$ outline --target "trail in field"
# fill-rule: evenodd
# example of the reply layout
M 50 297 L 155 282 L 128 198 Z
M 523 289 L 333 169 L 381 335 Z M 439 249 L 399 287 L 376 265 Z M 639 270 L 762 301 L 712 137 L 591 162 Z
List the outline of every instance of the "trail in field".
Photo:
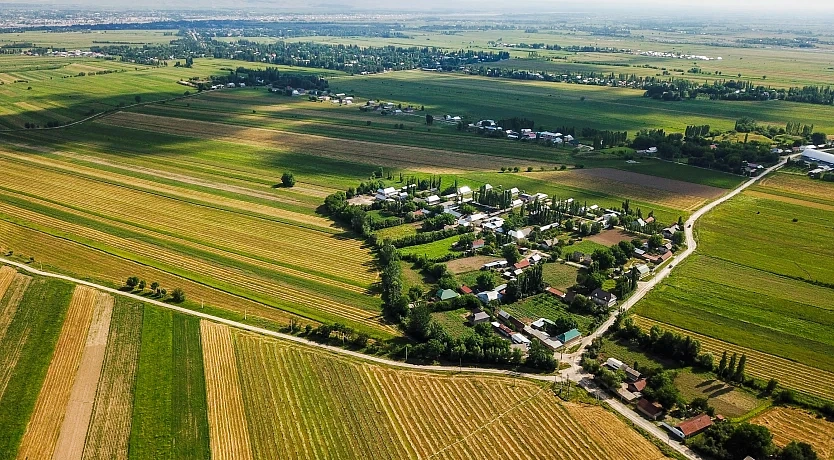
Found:
M 114 297 L 100 292 L 97 297 L 92 322 L 89 329 L 86 343 L 71 392 L 53 459 L 66 459 L 73 460 L 82 458 L 85 442 L 105 353 L 113 309 Z
M 78 285 L 75 290 L 65 318 L 52 360 L 49 366 L 31 417 L 28 423 L 18 451 L 18 459 L 23 460 L 48 459 L 52 458 L 68 402 L 70 398 L 70 394 L 86 343 L 88 333 L 99 293 L 95 289 Z
M 204 358 L 207 406 L 209 423 L 210 443 L 212 458 L 216 460 L 244 460 L 252 458 L 249 435 L 234 346 L 230 327 L 203 320 L 200 323 Z
M 117 305 L 113 311 L 104 361 L 83 454 L 84 460 L 126 460 L 128 455 L 128 443 L 132 424 L 133 390 L 138 364 L 142 330 L 143 306 L 139 301 Z

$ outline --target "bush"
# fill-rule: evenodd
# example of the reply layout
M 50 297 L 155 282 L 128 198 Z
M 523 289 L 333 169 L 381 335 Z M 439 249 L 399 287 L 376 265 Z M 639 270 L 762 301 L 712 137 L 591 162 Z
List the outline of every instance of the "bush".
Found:
M 295 185 L 295 181 L 294 176 L 292 172 L 284 172 L 282 175 L 281 179 L 282 183 L 283 186 L 289 188 L 293 187 Z
M 171 294 L 172 298 L 172 301 L 176 303 L 180 303 L 186 300 L 186 296 L 185 292 L 180 288 L 178 287 L 173 290 Z

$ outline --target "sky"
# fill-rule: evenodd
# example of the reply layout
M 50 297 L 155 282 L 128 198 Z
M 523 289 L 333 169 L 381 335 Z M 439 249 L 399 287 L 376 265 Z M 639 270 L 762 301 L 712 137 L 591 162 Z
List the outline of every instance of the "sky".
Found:
M 731 10 L 735 12 L 748 11 L 758 13 L 771 11 L 806 17 L 821 13 L 834 12 L 834 0 L 806 0 L 799 2 L 783 0 L 583 0 L 578 2 L 551 0 L 528 0 L 514 8 L 503 2 L 493 3 L 482 0 L 308 0 L 214 0 L 210 2 L 195 2 L 191 0 L 147 0 L 140 2 L 129 0 L 0 0 L 3 4 L 38 5 L 70 5 L 139 9 L 149 8 L 174 10 L 178 9 L 217 8 L 253 8 L 305 12 L 305 5 L 314 5 L 317 10 L 326 9 L 332 12 L 337 9 L 370 11 L 447 11 L 452 10 L 474 12 L 478 11 L 501 10 L 511 13 L 520 13 L 532 11 L 548 12 L 563 11 L 586 11 L 591 12 L 625 10 L 639 14 L 640 9 L 649 9 L 655 14 L 672 13 L 681 9 L 706 13 L 718 13 Z M 777 20 L 782 21 L 791 17 L 781 16 Z

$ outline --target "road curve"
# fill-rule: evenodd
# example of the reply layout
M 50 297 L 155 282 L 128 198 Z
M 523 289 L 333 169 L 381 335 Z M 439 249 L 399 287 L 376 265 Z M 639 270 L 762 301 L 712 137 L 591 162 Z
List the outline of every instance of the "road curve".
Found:
M 685 229 L 687 248 L 673 258 L 668 267 L 646 282 L 640 282 L 631 296 L 595 331 L 583 339 L 578 350 L 565 356 L 571 364 L 570 368 L 564 370 L 560 375 L 548 376 L 490 368 L 431 365 L 419 365 L 368 355 L 358 352 L 316 342 L 292 335 L 278 332 L 215 316 L 126 292 L 68 276 L 39 270 L 26 264 L 13 261 L 0 257 L 0 263 L 16 267 L 35 275 L 57 279 L 91 287 L 104 292 L 130 298 L 189 315 L 248 331 L 317 348 L 338 355 L 348 356 L 389 366 L 414 370 L 448 372 L 463 372 L 525 378 L 534 380 L 559 382 L 567 379 L 576 382 L 633 423 L 657 438 L 687 458 L 693 460 L 701 460 L 701 457 L 680 443 L 671 440 L 665 432 L 595 386 L 592 380 L 592 375 L 585 373 L 579 365 L 579 361 L 584 350 L 594 338 L 599 337 L 610 328 L 618 314 L 631 308 L 671 272 L 673 267 L 694 253 L 697 244 L 692 227 L 697 220 L 712 209 L 737 195 L 767 174 L 785 165 L 785 159 L 781 162 L 742 184 L 731 192 L 697 210 L 685 223 Z

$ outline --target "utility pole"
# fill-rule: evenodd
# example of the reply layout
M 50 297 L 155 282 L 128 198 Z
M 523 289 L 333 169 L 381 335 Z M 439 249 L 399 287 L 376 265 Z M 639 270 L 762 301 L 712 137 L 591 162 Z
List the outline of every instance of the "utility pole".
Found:
M 408 346 L 406 343 L 405 350 L 405 362 L 409 361 L 408 360 Z

